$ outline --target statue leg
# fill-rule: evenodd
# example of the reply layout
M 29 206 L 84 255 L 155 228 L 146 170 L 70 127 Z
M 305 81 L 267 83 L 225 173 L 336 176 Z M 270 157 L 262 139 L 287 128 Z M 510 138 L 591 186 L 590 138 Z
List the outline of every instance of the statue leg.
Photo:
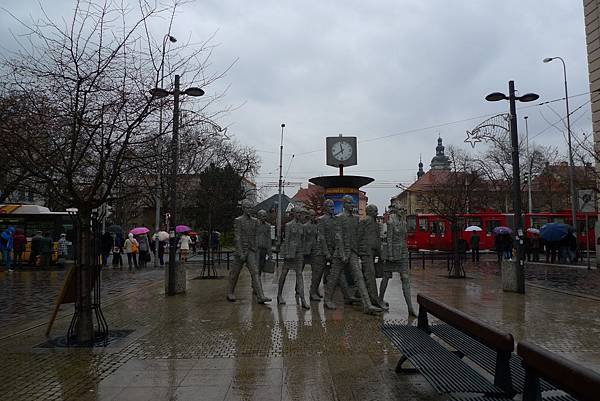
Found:
M 353 292 L 353 288 L 348 283 L 347 278 L 345 272 L 349 270 L 348 265 L 345 265 L 342 270 L 339 276 L 339 285 L 343 295 L 345 303 L 349 305 L 360 301 L 360 298 L 357 298 Z
M 323 274 L 324 267 L 325 261 L 325 257 L 321 256 L 316 256 L 313 258 L 313 262 L 311 266 L 311 283 L 309 295 L 311 301 L 320 301 L 321 297 L 319 293 L 319 287 Z
M 381 305 L 384 309 L 388 309 L 390 305 L 386 302 L 384 300 L 385 293 L 388 285 L 388 282 L 392 276 L 392 272 L 385 272 L 384 270 L 381 284 L 380 282 L 379 296 L 378 301 L 379 299 L 379 305 Z
M 368 255 L 361 257 L 362 265 L 362 271 L 369 296 L 372 304 L 378 306 L 377 286 L 375 276 L 375 272 L 374 259 L 372 255 Z
M 361 298 L 364 312 L 370 314 L 378 313 L 382 311 L 382 309 L 372 305 L 362 272 L 360 268 L 358 256 L 354 254 L 352 254 L 349 259 L 349 267 L 352 274 L 353 279 L 358 288 Z
M 417 316 L 414 310 L 411 299 L 410 278 L 409 273 L 405 271 L 401 272 L 402 287 L 403 293 L 408 309 L 409 316 L 417 317 L 415 316 Z
M 262 286 L 259 276 L 257 263 L 258 261 L 256 252 L 249 252 L 247 260 L 247 266 L 250 272 L 252 283 L 252 287 L 257 297 L 257 302 L 261 304 L 272 300 L 269 298 L 265 297 Z
M 335 309 L 336 307 L 333 301 L 333 296 L 338 284 L 340 281 L 340 276 L 344 265 L 340 258 L 334 258 L 332 264 L 328 278 L 327 284 L 325 288 L 325 292 L 324 303 L 325 307 L 329 309 Z
M 303 264 L 301 260 L 297 260 L 295 268 L 296 276 L 295 292 L 296 296 L 296 303 L 301 305 L 304 309 L 310 309 L 310 305 L 306 302 L 304 289 L 303 270 Z
M 277 300 L 278 304 L 285 304 L 285 302 L 282 296 L 282 293 L 285 282 L 288 272 L 289 268 L 287 260 L 283 265 L 281 273 L 279 277 L 278 286 L 278 291 Z
M 234 260 L 231 269 L 229 273 L 228 284 L 228 289 L 227 300 L 231 302 L 237 301 L 235 296 L 234 293 L 242 266 L 241 260 L 238 255 L 234 255 Z

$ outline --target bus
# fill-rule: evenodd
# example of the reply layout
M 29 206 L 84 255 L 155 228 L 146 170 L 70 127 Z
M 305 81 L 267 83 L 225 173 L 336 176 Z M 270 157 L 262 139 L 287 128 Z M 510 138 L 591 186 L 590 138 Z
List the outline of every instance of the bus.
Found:
M 68 212 L 54 212 L 43 206 L 23 204 L 0 204 L 0 231 L 4 231 L 11 226 L 22 230 L 27 238 L 27 242 L 25 251 L 22 257 L 22 261 L 28 261 L 30 256 L 31 248 L 31 238 L 39 231 L 45 233 L 51 237 L 54 243 L 52 257 L 52 263 L 56 263 L 58 259 L 58 241 L 61 233 L 66 233 L 68 239 L 73 238 L 73 234 L 74 224 Z
M 451 225 L 447 220 L 440 216 L 433 214 L 416 214 L 407 217 L 407 242 L 409 249 L 413 251 L 422 250 L 452 250 L 453 245 Z M 514 227 L 514 214 L 489 211 L 488 212 L 474 213 L 461 215 L 459 219 L 459 240 L 469 245 L 472 233 L 464 231 L 466 227 L 473 225 L 479 226 L 483 230 L 478 233 L 480 237 L 480 250 L 494 250 L 494 243 L 493 228 L 500 226 Z M 577 213 L 576 217 L 577 221 L 578 243 L 579 249 L 586 249 L 589 241 L 589 249 L 595 249 L 595 226 L 597 218 L 597 212 Z M 555 213 L 545 212 L 523 214 L 524 229 L 533 228 L 539 229 L 546 223 L 557 222 L 572 225 L 572 213 L 568 210 Z

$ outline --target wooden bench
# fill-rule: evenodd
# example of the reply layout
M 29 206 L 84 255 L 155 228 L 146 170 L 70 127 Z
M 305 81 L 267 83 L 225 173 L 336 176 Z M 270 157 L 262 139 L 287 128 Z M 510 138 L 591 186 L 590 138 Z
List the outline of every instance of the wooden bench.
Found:
M 573 400 L 586 401 L 596 401 L 600 399 L 600 374 L 538 346 L 527 342 L 518 342 L 517 353 L 522 358 L 525 369 L 525 387 L 523 393 L 523 401 L 569 401 Z M 542 396 L 542 390 L 541 382 L 543 378 L 567 394 L 555 394 L 548 396 Z
M 421 373 L 439 393 L 473 393 L 484 394 L 487 399 L 510 399 L 516 392 L 512 385 L 510 361 L 514 346 L 514 341 L 512 336 L 473 318 L 432 298 L 420 294 L 416 297 L 419 304 L 418 326 L 394 325 L 383 325 L 383 331 L 400 350 L 403 354 L 397 365 L 396 372 L 403 372 L 402 364 L 407 360 Z M 485 358 L 489 359 L 484 364 L 493 365 L 493 383 L 463 360 L 463 356 L 471 354 L 473 350 L 466 345 L 458 352 L 453 352 L 430 336 L 432 331 L 428 321 L 428 313 L 468 336 L 472 340 L 467 345 L 477 342 L 492 351 L 483 357 L 470 359 L 477 365 Z

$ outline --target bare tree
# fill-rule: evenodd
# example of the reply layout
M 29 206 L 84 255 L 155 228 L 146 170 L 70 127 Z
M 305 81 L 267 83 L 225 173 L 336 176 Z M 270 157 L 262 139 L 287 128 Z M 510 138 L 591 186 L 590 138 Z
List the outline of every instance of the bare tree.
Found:
M 156 129 L 157 108 L 169 105 L 170 99 L 158 101 L 150 96 L 148 89 L 158 86 L 160 71 L 165 59 L 160 40 L 153 39 L 151 24 L 156 21 L 172 21 L 178 1 L 167 7 L 141 0 L 130 8 L 117 1 L 80 0 L 75 3 L 71 19 L 67 22 L 55 22 L 44 13 L 40 20 L 26 22 L 13 15 L 26 33 L 14 39 L 21 47 L 1 60 L 2 97 L 17 96 L 20 102 L 21 113 L 0 122 L 0 129 L 7 152 L 32 179 L 43 184 L 47 193 L 65 207 L 77 207 L 80 227 L 78 281 L 82 286 L 78 303 L 80 308 L 76 331 L 77 340 L 90 343 L 94 337 L 91 298 L 91 286 L 95 263 L 90 244 L 93 240 L 90 223 L 94 209 L 116 197 L 124 195 L 114 189 L 125 188 L 126 173 L 143 163 L 143 147 L 166 134 Z M 170 56 L 169 72 L 183 74 L 200 86 L 206 86 L 222 75 L 209 73 L 206 68 L 212 48 L 205 42 L 184 50 L 178 47 Z M 210 99 L 198 107 L 200 113 L 215 99 Z

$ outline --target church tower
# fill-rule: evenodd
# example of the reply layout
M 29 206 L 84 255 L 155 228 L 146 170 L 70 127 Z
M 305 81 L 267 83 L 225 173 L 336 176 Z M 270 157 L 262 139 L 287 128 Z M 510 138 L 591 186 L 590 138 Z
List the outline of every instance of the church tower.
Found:
M 438 144 L 436 148 L 436 156 L 433 157 L 430 166 L 432 170 L 450 170 L 451 163 L 449 159 L 444 152 L 445 148 L 442 143 L 442 138 L 438 136 Z
M 425 173 L 423 169 L 423 165 L 421 156 L 420 154 L 420 159 L 418 165 L 417 180 L 419 180 Z

